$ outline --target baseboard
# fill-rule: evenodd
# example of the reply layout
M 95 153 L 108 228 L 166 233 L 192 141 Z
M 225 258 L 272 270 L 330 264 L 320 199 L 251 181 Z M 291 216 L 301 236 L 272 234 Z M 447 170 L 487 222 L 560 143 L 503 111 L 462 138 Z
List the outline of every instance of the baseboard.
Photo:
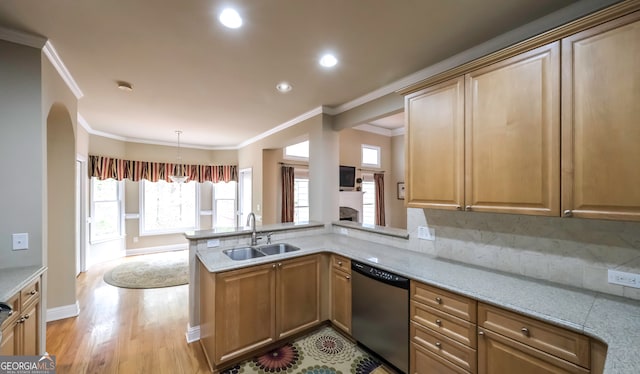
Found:
M 46 321 L 49 322 L 69 318 L 78 316 L 80 312 L 79 302 L 77 300 L 76 303 L 64 306 L 52 308 L 47 310 L 46 317 Z
M 126 256 L 131 256 L 155 253 L 172 251 L 188 250 L 188 244 L 178 244 L 174 245 L 168 245 L 164 246 L 148 247 L 132 249 L 126 249 Z
M 200 340 L 200 326 L 191 327 L 189 324 L 187 328 L 186 337 L 187 343 L 191 343 Z

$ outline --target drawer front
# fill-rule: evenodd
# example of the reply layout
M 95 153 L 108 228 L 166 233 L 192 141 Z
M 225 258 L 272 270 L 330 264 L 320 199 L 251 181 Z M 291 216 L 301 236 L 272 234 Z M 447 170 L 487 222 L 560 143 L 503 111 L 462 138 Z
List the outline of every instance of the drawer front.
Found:
M 12 310 L 11 314 L 0 326 L 1 329 L 11 324 L 17 319 L 19 315 L 21 310 L 20 299 L 20 293 L 16 293 L 16 294 L 6 301 L 4 302 L 10 306 L 11 306 Z
M 39 279 L 38 279 L 22 289 L 21 294 L 21 304 L 23 308 L 30 304 L 34 300 L 39 298 L 40 288 L 40 283 Z
M 426 349 L 415 343 L 410 343 L 410 373 L 415 374 L 467 374 L 467 371 L 436 355 Z
M 476 326 L 468 321 L 452 316 L 412 300 L 410 304 L 410 314 L 411 320 L 416 322 L 421 325 L 444 335 L 452 339 L 475 349 L 477 341 L 476 330 Z
M 349 274 L 351 274 L 351 263 L 350 259 L 340 256 L 336 255 L 332 255 L 332 265 L 333 267 L 341 270 Z
M 478 310 L 479 325 L 487 329 L 558 357 L 586 368 L 590 368 L 590 342 L 588 337 L 530 318 L 495 307 L 480 303 Z
M 468 371 L 472 373 L 477 373 L 477 367 L 476 350 L 456 341 L 421 326 L 415 322 L 411 322 L 410 331 L 412 341 L 417 344 L 435 354 L 442 357 Z
M 418 282 L 412 280 L 411 285 L 411 298 L 424 304 L 439 310 L 474 323 L 476 322 L 477 302 L 469 298 Z

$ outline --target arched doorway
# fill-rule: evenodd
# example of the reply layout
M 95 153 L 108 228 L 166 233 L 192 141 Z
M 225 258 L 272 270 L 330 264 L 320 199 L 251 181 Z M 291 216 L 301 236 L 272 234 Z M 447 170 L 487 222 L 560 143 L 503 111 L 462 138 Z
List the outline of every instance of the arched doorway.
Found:
M 73 123 L 68 109 L 62 104 L 57 103 L 52 105 L 46 120 L 46 142 L 47 219 L 46 223 L 47 241 L 47 249 L 44 256 L 45 263 L 48 268 L 48 278 L 46 294 L 48 311 L 53 314 L 49 320 L 56 319 L 55 315 L 77 315 L 75 263 L 76 233 L 76 181 L 75 177 L 76 167 L 76 149 Z

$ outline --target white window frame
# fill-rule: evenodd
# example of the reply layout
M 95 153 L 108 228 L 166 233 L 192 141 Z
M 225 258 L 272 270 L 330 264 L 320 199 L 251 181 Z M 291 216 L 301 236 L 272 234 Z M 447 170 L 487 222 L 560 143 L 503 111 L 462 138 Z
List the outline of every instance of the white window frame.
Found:
M 361 165 L 364 167 L 371 167 L 380 168 L 381 166 L 381 147 L 372 145 L 362 144 L 361 147 Z M 364 160 L 364 153 L 365 149 L 376 151 L 377 155 L 377 161 L 375 164 L 369 163 L 365 163 Z
M 376 195 L 376 189 L 375 182 L 373 174 L 368 173 L 364 173 L 360 176 L 363 180 L 362 185 L 364 191 L 364 185 L 369 183 L 373 185 L 373 203 L 369 204 L 365 203 L 365 200 L 368 200 L 369 196 L 367 196 L 368 192 L 364 193 L 363 192 L 362 209 L 361 215 L 362 219 L 362 223 L 368 225 L 375 225 L 376 198 L 375 193 Z M 365 206 L 373 206 L 373 222 L 365 222 Z
M 239 183 L 234 181 L 235 182 L 223 182 L 213 183 L 212 190 L 212 228 L 218 228 L 217 223 L 217 207 L 216 200 L 232 200 L 230 199 L 216 199 L 216 184 L 221 183 L 235 183 L 235 188 L 233 201 L 234 203 L 233 213 L 234 215 L 234 225 L 237 226 L 238 224 L 238 189 Z
M 145 183 L 156 183 L 141 179 L 139 187 L 139 236 L 148 236 L 172 234 L 183 233 L 186 231 L 197 230 L 200 226 L 200 184 L 196 182 L 187 182 L 190 183 L 195 183 L 195 216 L 194 227 L 183 227 L 164 230 L 145 230 L 145 208 L 144 204 L 145 198 L 144 194 L 145 188 Z
M 310 217 L 310 197 L 309 191 L 310 185 L 310 181 L 308 169 L 294 168 L 294 185 L 296 179 L 303 179 L 307 181 L 307 201 L 309 205 L 295 205 L 295 196 L 294 199 L 294 223 L 308 222 L 308 219 L 304 221 L 300 221 L 299 219 L 296 219 L 297 215 L 295 213 L 297 209 L 303 208 L 307 208 L 309 212 Z M 294 189 L 295 192 L 295 186 Z
M 91 197 L 90 206 L 90 216 L 89 243 L 93 245 L 109 241 L 121 239 L 124 235 L 124 187 L 123 181 L 117 181 L 117 198 L 116 202 L 118 202 L 118 233 L 112 237 L 107 237 L 96 240 L 93 239 L 93 231 L 94 229 L 93 220 L 96 210 L 94 196 L 94 183 L 99 180 L 95 177 L 92 176 L 90 186 Z
M 239 227 L 243 227 L 245 224 L 247 215 L 252 211 L 252 203 L 253 199 L 252 190 L 252 184 L 253 180 L 252 175 L 252 168 L 247 168 L 239 170 L 237 204 L 238 214 L 236 225 Z M 248 201 L 244 199 L 245 195 L 248 195 Z M 248 179 L 248 184 L 246 180 L 246 179 Z
M 306 139 L 300 139 L 295 143 L 291 144 L 288 146 L 283 147 L 283 159 L 289 160 L 300 161 L 308 161 L 310 157 L 304 157 L 295 155 L 291 155 L 287 153 L 288 148 L 294 146 L 301 144 L 306 142 L 308 147 L 309 143 L 309 140 L 305 138 Z M 309 151 L 307 151 L 308 155 Z

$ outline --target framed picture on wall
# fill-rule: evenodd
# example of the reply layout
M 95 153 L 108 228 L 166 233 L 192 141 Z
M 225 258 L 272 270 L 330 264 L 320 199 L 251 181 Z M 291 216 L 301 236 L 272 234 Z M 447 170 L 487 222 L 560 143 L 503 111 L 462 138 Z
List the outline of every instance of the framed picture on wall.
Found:
M 405 183 L 403 182 L 398 182 L 397 185 L 397 199 L 402 200 L 406 199 L 405 198 Z

